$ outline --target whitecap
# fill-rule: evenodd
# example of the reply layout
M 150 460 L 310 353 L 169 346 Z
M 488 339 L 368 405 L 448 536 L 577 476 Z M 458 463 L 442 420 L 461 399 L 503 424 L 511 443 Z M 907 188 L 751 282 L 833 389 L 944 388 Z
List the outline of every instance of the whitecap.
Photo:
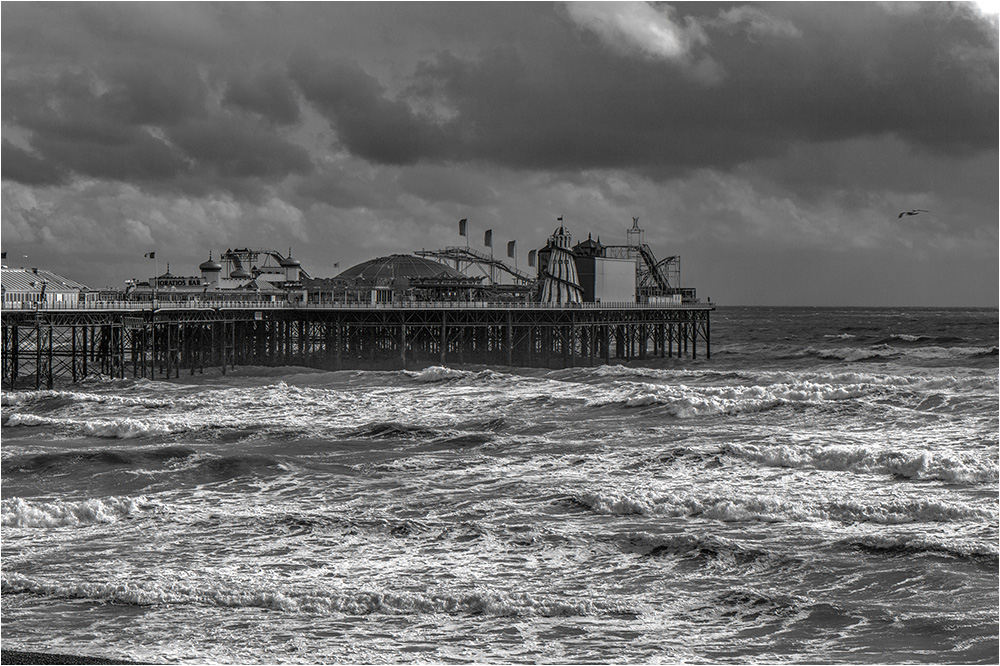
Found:
M 159 505 L 143 497 L 113 497 L 95 498 L 77 501 L 50 501 L 26 500 L 18 497 L 2 500 L 2 523 L 3 527 L 26 528 L 48 528 L 91 525 L 101 523 L 112 523 L 151 509 L 157 509 Z

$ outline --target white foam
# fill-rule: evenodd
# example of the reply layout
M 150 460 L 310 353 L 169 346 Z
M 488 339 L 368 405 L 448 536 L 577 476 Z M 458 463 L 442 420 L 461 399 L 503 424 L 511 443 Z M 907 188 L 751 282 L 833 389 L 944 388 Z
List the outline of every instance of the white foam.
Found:
M 851 542 L 871 549 L 890 551 L 894 550 L 923 551 L 934 553 L 942 553 L 963 556 L 982 556 L 994 558 L 998 558 L 998 548 L 995 542 L 982 541 L 978 542 L 957 538 L 952 534 L 945 540 L 938 540 L 916 535 L 899 535 L 867 534 L 856 539 Z
M 898 475 L 914 479 L 935 479 L 955 483 L 994 483 L 998 481 L 998 470 L 995 460 L 983 460 L 972 455 L 944 454 L 907 449 L 892 450 L 859 446 L 771 445 L 730 444 L 726 450 L 731 455 L 770 466 Z
M 97 498 L 78 501 L 40 501 L 17 498 L 3 499 L 2 504 L 2 523 L 3 527 L 28 528 L 49 528 L 88 525 L 102 523 L 113 523 L 124 518 L 152 509 L 157 509 L 159 505 L 148 500 L 143 495 L 137 498 L 112 496 L 105 498 Z
M 175 428 L 164 424 L 156 424 L 137 419 L 127 418 L 120 419 L 87 421 L 78 424 L 86 434 L 96 437 L 123 439 L 129 439 L 143 437 L 168 435 L 175 432 Z
M 581 494 L 577 499 L 596 512 L 611 515 L 634 515 L 680 517 L 700 517 L 728 522 L 752 520 L 770 522 L 792 517 L 805 519 L 809 516 L 795 504 L 784 503 L 778 499 L 770 497 L 743 498 L 737 497 L 699 497 L 676 495 L 672 493 L 659 494 L 646 490 L 634 490 L 629 492 L 611 491 Z
M 474 374 L 470 372 L 441 366 L 432 366 L 417 372 L 411 371 L 405 371 L 405 374 L 420 382 L 435 382 L 468 377 Z
M 864 384 L 852 384 L 834 385 L 806 381 L 766 386 L 759 385 L 709 386 L 665 385 L 622 381 L 613 383 L 612 387 L 606 389 L 591 388 L 589 402 L 596 406 L 618 404 L 628 407 L 638 407 L 658 404 L 665 406 L 672 415 L 682 418 L 763 411 L 786 403 L 810 403 L 815 404 L 851 400 L 871 394 L 872 386 Z
M 597 513 L 621 516 L 633 515 L 679 517 L 697 517 L 729 522 L 753 521 L 772 522 L 789 520 L 802 521 L 828 520 L 890 524 L 921 522 L 997 522 L 996 513 L 936 500 L 874 502 L 866 503 L 848 498 L 813 503 L 806 500 L 790 500 L 774 495 L 741 496 L 737 494 L 729 496 L 697 496 L 655 492 L 643 489 L 628 491 L 608 491 L 584 493 L 576 498 Z
M 819 514 L 821 517 L 833 520 L 885 524 L 894 524 L 920 522 L 997 522 L 997 515 L 988 511 L 935 500 L 903 500 L 869 503 L 846 498 L 839 501 L 832 501 L 823 506 Z
M 5 426 L 58 426 L 78 429 L 87 435 L 95 437 L 121 439 L 130 439 L 144 437 L 169 435 L 183 429 L 178 426 L 173 426 L 161 423 L 156 423 L 128 417 L 108 419 L 85 420 L 66 418 L 67 419 L 40 416 L 32 414 L 15 413 L 9 416 L 5 422 Z
M 138 605 L 193 604 L 230 608 L 253 607 L 285 612 L 336 613 L 351 615 L 475 614 L 480 615 L 545 617 L 619 614 L 635 612 L 619 604 L 587 599 L 571 600 L 564 596 L 538 595 L 522 592 L 479 588 L 466 592 L 414 593 L 373 590 L 343 590 L 335 589 L 302 591 L 293 589 L 255 588 L 244 589 L 179 582 L 147 582 L 143 581 L 54 583 L 4 571 L 2 577 L 3 594 L 28 593 L 66 598 L 82 598 Z
M 42 417 L 32 414 L 15 413 L 10 415 L 4 422 L 4 425 L 11 427 L 18 426 L 24 426 L 33 427 L 50 424 L 52 419 Z
M 834 359 L 852 362 L 880 359 L 891 359 L 900 355 L 901 350 L 885 344 L 868 347 L 856 348 L 818 349 L 810 347 L 805 349 L 805 353 L 810 353 L 824 359 Z

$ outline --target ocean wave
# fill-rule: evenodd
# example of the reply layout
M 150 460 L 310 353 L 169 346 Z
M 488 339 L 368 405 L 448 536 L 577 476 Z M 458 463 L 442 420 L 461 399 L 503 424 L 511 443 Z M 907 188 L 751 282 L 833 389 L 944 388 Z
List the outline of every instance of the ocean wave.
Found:
M 892 360 L 900 357 L 901 351 L 887 344 L 880 344 L 867 347 L 850 347 L 827 349 L 820 349 L 812 347 L 807 347 L 798 355 L 815 357 L 828 360 L 838 360 L 850 362 L 856 362 L 882 360 Z
M 32 594 L 64 598 L 79 598 L 142 606 L 185 604 L 230 608 L 260 608 L 289 613 L 361 615 L 384 615 L 465 614 L 504 617 L 539 617 L 637 615 L 637 611 L 621 604 L 591 599 L 574 600 L 564 595 L 544 595 L 487 589 L 477 589 L 466 592 L 417 593 L 364 590 L 310 590 L 265 588 L 245 590 L 179 582 L 98 582 L 54 583 L 4 571 L 2 575 L 2 594 Z
M 616 405 L 629 408 L 662 405 L 671 416 L 682 418 L 765 411 L 790 403 L 804 403 L 815 404 L 856 399 L 871 394 L 872 387 L 864 384 L 844 385 L 823 384 L 807 381 L 793 383 L 769 385 L 735 385 L 720 387 L 707 387 L 620 382 L 612 388 L 598 393 L 588 401 L 593 406 L 603 406 Z
M 191 472 L 197 477 L 207 477 L 214 481 L 238 478 L 244 476 L 274 475 L 288 471 L 287 466 L 275 459 L 265 455 L 243 454 L 234 454 L 225 456 L 198 456 L 191 468 Z
M 666 556 L 710 562 L 727 568 L 752 565 L 773 565 L 787 562 L 788 558 L 761 549 L 745 547 L 732 540 L 717 536 L 699 536 L 687 534 L 656 535 L 645 532 L 636 532 L 619 538 L 623 550 L 636 553 L 644 557 L 659 557 Z
M 865 535 L 857 538 L 847 539 L 841 542 L 842 545 L 853 548 L 858 548 L 874 553 L 888 555 L 905 555 L 928 554 L 974 560 L 983 560 L 994 565 L 999 561 L 997 543 L 981 542 L 973 542 L 957 539 L 949 539 L 945 541 L 936 541 L 925 537 L 910 535 Z
M 40 528 L 73 527 L 104 523 L 112 523 L 150 511 L 162 511 L 162 506 L 143 497 L 112 497 L 98 498 L 76 501 L 39 501 L 14 498 L 2 500 L 2 523 L 3 527 L 24 528 Z
M 0 406 L 11 406 L 20 404 L 31 397 L 35 392 L 4 392 L 0 394 Z
M 120 466 L 134 466 L 147 464 L 151 462 L 162 463 L 192 457 L 195 453 L 194 449 L 182 446 L 170 446 L 151 449 L 91 449 L 80 451 L 47 452 L 23 457 L 9 457 L 4 460 L 4 474 L 58 473 L 77 469 L 82 465 L 93 465 L 109 467 Z
M 412 426 L 393 421 L 378 421 L 347 431 L 343 436 L 349 438 L 392 439 L 410 439 L 435 437 L 441 434 L 439 430 L 418 426 Z
M 785 358 L 818 358 L 824 360 L 836 360 L 848 362 L 887 361 L 897 361 L 901 359 L 907 359 L 911 361 L 935 362 L 958 361 L 996 355 L 995 347 L 923 345 L 911 344 L 898 344 L 898 340 L 886 339 L 887 341 L 868 346 L 854 347 L 819 348 L 811 346 L 790 352 Z
M 8 416 L 4 423 L 7 427 L 22 426 L 32 427 L 43 426 L 65 427 L 77 430 L 88 436 L 103 438 L 122 439 L 130 439 L 171 435 L 184 429 L 178 425 L 169 425 L 126 417 L 107 419 L 83 420 L 78 419 L 49 417 L 26 413 L 16 413 Z
M 126 417 L 121 419 L 86 421 L 78 424 L 87 435 L 97 437 L 121 439 L 132 439 L 136 438 L 169 435 L 178 431 L 175 427 L 162 424 L 156 424 L 141 420 Z
M 963 484 L 994 483 L 998 482 L 998 468 L 994 461 L 981 460 L 971 455 L 945 455 L 926 451 L 871 449 L 867 447 L 837 446 L 805 446 L 730 444 L 723 448 L 723 452 L 738 458 L 774 467 L 801 468 L 896 475 L 911 479 L 934 480 Z
M 878 341 L 881 343 L 888 344 L 898 344 L 902 343 L 911 344 L 932 342 L 936 344 L 943 344 L 962 343 L 966 342 L 966 338 L 945 335 L 941 336 L 915 334 L 892 334 Z
M 765 593 L 746 587 L 737 587 L 727 592 L 716 595 L 713 604 L 715 608 L 728 610 L 723 611 L 727 615 L 742 615 L 747 614 L 756 617 L 763 615 L 785 617 L 799 614 L 804 601 L 801 597 L 777 594 L 773 595 Z
M 814 392 L 815 388 L 845 386 L 851 391 L 868 391 L 881 387 L 905 387 L 915 391 L 955 389 L 959 390 L 978 389 L 996 390 L 998 385 L 997 374 L 972 373 L 940 374 L 904 374 L 868 372 L 853 369 L 838 371 L 826 369 L 789 371 L 779 370 L 744 369 L 725 372 L 710 370 L 664 369 L 615 365 L 609 365 L 586 369 L 593 378 L 615 378 L 626 379 L 637 378 L 667 382 L 674 384 L 688 382 L 697 384 L 708 383 L 724 383 L 728 385 L 795 387 L 805 388 Z M 972 348 L 971 354 L 983 353 L 996 355 L 996 349 Z M 820 351 L 812 347 L 798 353 L 816 356 Z
M 746 381 L 770 384 L 793 384 L 799 382 L 806 382 L 824 385 L 847 385 L 862 386 L 869 390 L 881 388 L 904 388 L 919 392 L 934 390 L 972 390 L 983 389 L 995 391 L 999 382 L 995 375 L 971 374 L 937 374 L 933 375 L 917 374 L 890 374 L 853 371 L 839 372 L 820 372 L 754 371 L 744 373 Z
M 41 408 L 50 410 L 76 403 L 96 403 L 129 406 L 139 406 L 152 408 L 169 407 L 173 405 L 174 401 L 158 398 L 147 398 L 124 395 L 104 394 L 75 391 L 53 390 L 39 390 L 37 391 L 22 391 L 5 394 L 0 398 L 0 404 L 5 406 L 24 405 L 29 404 L 35 409 Z
M 419 371 L 403 371 L 405 375 L 419 382 L 439 382 L 465 378 L 473 376 L 477 373 L 440 366 L 432 366 Z
M 883 524 L 894 524 L 918 522 L 997 522 L 996 512 L 934 500 L 898 501 L 866 503 L 851 499 L 842 499 L 815 503 L 787 500 L 774 496 L 765 497 L 713 496 L 696 497 L 640 490 L 626 492 L 625 491 L 589 492 L 573 496 L 574 502 L 600 514 L 623 516 L 633 515 L 677 517 L 695 517 L 730 522 L 755 521 L 763 522 L 832 520 L 842 522 L 865 522 Z
M 170 425 L 132 418 L 128 416 L 108 419 L 84 419 L 62 418 L 19 412 L 5 416 L 3 424 L 9 427 L 22 426 L 27 427 L 50 426 L 76 430 L 87 436 L 114 439 L 136 439 L 142 437 L 154 437 L 170 435 L 183 431 L 185 427 L 179 424 Z
M 670 493 L 660 494 L 644 490 L 636 490 L 629 492 L 612 491 L 604 492 L 588 492 L 573 496 L 574 501 L 600 514 L 623 516 L 632 515 L 677 517 L 699 517 L 727 522 L 750 521 L 776 522 L 792 517 L 807 519 L 809 514 L 775 498 L 699 497 L 683 496 Z
M 880 524 L 898 524 L 920 522 L 979 522 L 997 523 L 997 514 L 986 510 L 937 500 L 902 500 L 867 503 L 854 499 L 844 499 L 827 502 L 819 508 L 818 517 L 843 522 L 866 522 Z
M 519 377 L 488 368 L 481 370 L 463 370 L 441 366 L 431 366 L 419 371 L 406 370 L 400 371 L 403 375 L 421 383 L 434 383 L 454 381 L 481 382 L 510 380 L 519 381 Z
M 48 425 L 52 423 L 53 419 L 32 414 L 20 413 L 16 413 L 8 415 L 3 422 L 3 425 L 10 427 L 22 426 L 29 427 L 34 427 L 44 425 Z

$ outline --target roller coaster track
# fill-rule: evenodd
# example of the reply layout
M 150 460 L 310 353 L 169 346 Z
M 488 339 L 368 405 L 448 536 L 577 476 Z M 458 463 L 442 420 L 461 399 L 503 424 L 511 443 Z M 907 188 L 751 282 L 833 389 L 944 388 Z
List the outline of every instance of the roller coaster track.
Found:
M 648 245 L 612 245 L 604 246 L 607 258 L 632 259 L 641 258 L 643 263 L 639 267 L 638 286 L 654 286 L 664 294 L 672 292 L 679 284 L 679 256 L 674 255 L 658 261 Z
M 534 277 L 530 274 L 510 266 L 503 261 L 467 247 L 454 246 L 436 250 L 421 250 L 413 253 L 419 256 L 426 257 L 432 257 L 442 260 L 453 261 L 460 271 L 464 272 L 462 264 L 470 265 L 474 264 L 494 268 L 504 272 L 511 276 L 517 283 L 526 285 L 535 281 Z M 495 273 L 491 270 L 487 272 L 491 276 Z

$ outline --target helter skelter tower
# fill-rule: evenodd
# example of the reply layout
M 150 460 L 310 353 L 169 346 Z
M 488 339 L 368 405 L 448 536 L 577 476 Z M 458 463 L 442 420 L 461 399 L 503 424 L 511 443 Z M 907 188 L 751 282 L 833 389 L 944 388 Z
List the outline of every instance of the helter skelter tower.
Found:
M 550 254 L 542 275 L 541 302 L 558 304 L 579 303 L 583 301 L 583 290 L 580 285 L 574 256 L 570 248 L 571 234 L 561 225 L 549 239 L 548 244 Z

